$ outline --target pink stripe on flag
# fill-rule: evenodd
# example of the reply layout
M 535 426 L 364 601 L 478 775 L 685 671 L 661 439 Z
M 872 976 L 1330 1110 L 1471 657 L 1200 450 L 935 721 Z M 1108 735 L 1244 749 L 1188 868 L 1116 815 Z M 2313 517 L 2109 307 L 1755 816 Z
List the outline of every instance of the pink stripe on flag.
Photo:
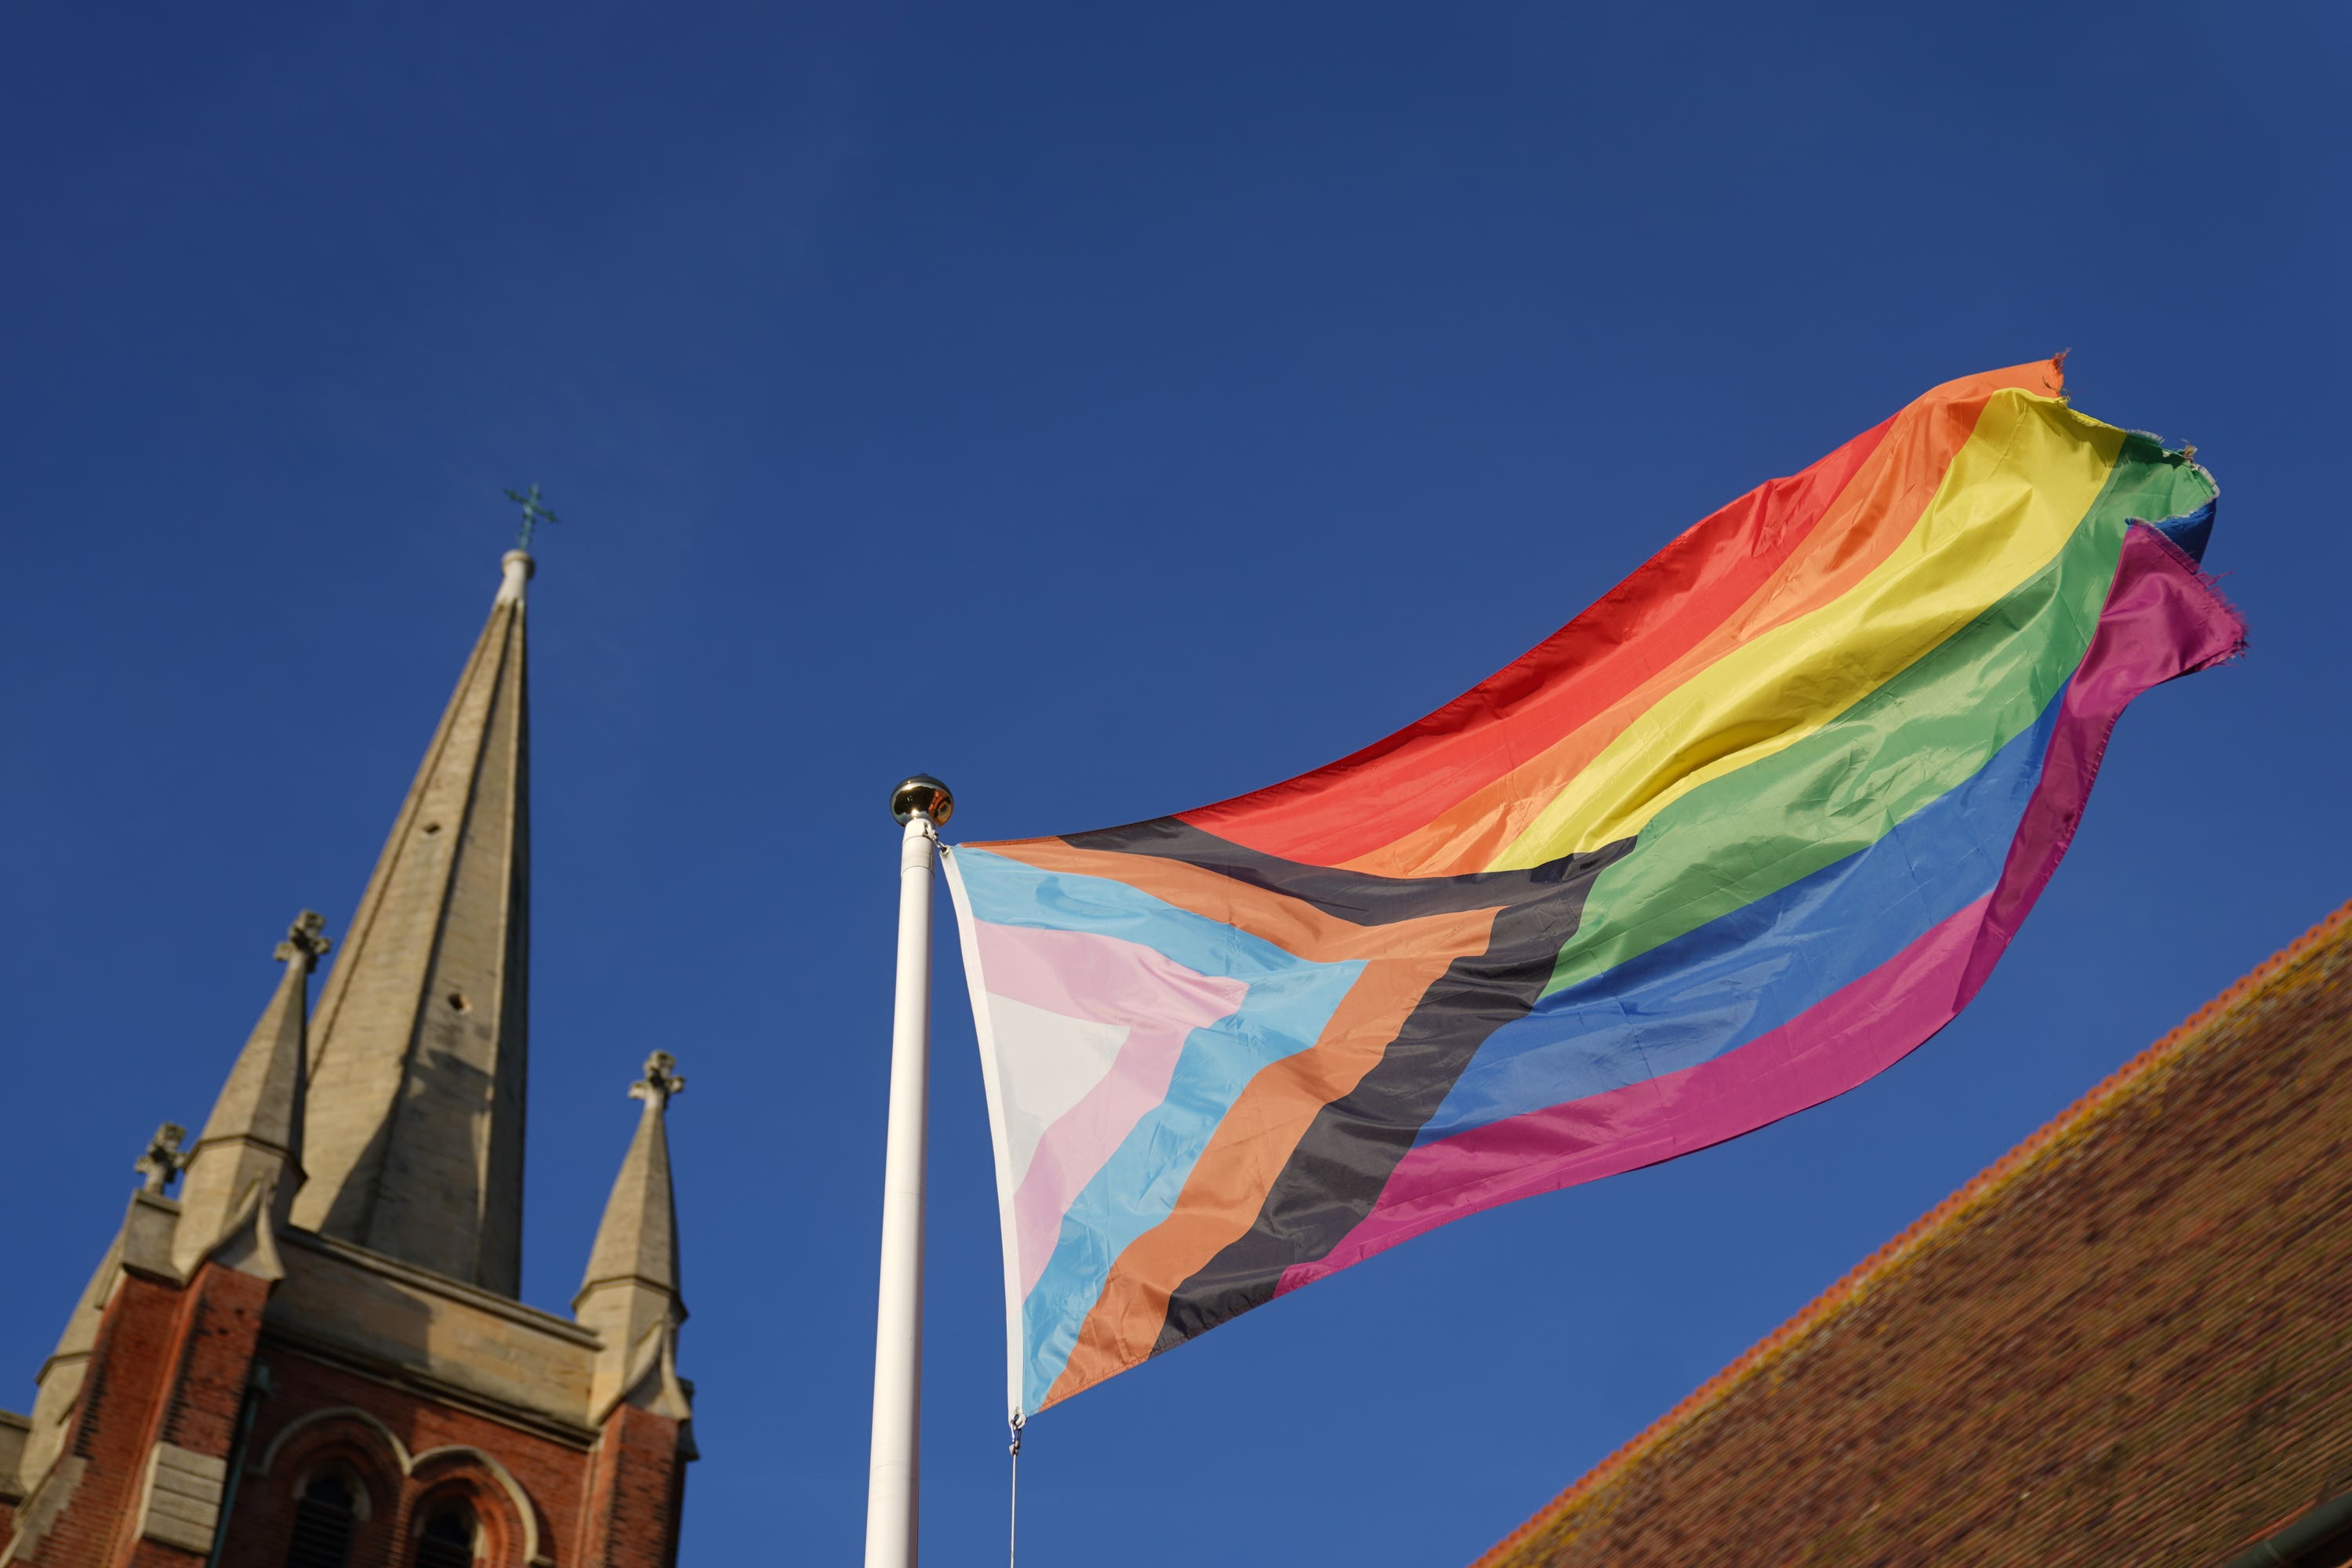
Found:
M 1740 1134 L 1842 1093 L 1906 1055 L 1956 1016 L 1956 989 L 1968 963 L 1989 899 L 1978 900 L 1928 931 L 1902 953 L 1781 1026 L 1722 1057 L 1649 1080 L 1479 1127 L 1408 1152 L 1370 1214 L 1326 1258 L 1286 1269 L 1276 1290 L 1280 1295 L 1468 1213 L 1656 1163 Z
M 2128 701 L 2148 688 L 2231 657 L 2244 647 L 2243 625 L 2185 555 L 2152 527 L 2131 525 L 2099 626 L 2064 695 L 2042 767 L 1993 891 L 1938 924 L 1894 958 L 1780 1026 L 1717 1058 L 1646 1081 L 1486 1125 L 1411 1150 L 1391 1174 L 1372 1211 L 1326 1258 L 1286 1269 L 1276 1293 L 1285 1293 L 1470 1212 L 1646 1165 L 1742 1134 L 1844 1092 L 1906 1055 L 1950 1021 L 1983 983 L 2070 844 L 2113 728 Z
M 2127 531 L 2117 572 L 2094 639 L 2066 692 L 2039 782 L 2010 848 L 1974 956 L 1962 980 L 1957 1005 L 1963 1007 L 1973 998 L 2046 885 L 2074 836 L 2110 737 L 2126 704 L 2147 689 L 2235 657 L 2246 643 L 2242 621 L 2205 582 L 2196 563 L 2153 527 L 2135 523 Z
M 1108 1073 L 1045 1131 L 1014 1195 L 1013 1211 L 1024 1295 L 1034 1287 L 1051 1256 L 1064 1215 L 1074 1199 L 1147 1113 L 1164 1098 L 1187 1035 L 1237 1012 L 1248 991 L 1245 982 L 1202 974 L 1146 946 L 1105 935 L 976 923 L 973 928 L 986 992 L 1073 1018 L 1125 1026 L 1129 1031 Z M 1000 1062 L 1019 1047 L 999 1039 Z M 1009 1077 L 1017 1075 L 1017 1066 L 1000 1065 Z

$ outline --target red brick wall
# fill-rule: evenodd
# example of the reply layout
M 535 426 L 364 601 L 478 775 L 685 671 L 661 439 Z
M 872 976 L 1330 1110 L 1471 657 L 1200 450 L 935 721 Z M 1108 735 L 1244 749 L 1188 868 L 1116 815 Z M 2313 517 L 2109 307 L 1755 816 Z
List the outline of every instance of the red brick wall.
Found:
M 275 1385 L 256 1426 L 230 1528 L 237 1562 L 265 1568 L 282 1561 L 290 1539 L 300 1488 L 320 1465 L 335 1466 L 367 1492 L 367 1514 L 356 1532 L 352 1568 L 392 1568 L 406 1560 L 404 1549 L 432 1508 L 450 1500 L 467 1502 L 484 1529 L 485 1562 L 492 1568 L 525 1568 L 524 1543 L 535 1531 L 538 1554 L 565 1568 L 669 1568 L 680 1492 L 676 1422 L 632 1409 L 616 1415 L 603 1444 L 583 1447 L 441 1402 L 428 1393 L 392 1386 L 282 1345 L 264 1345 Z M 627 1431 L 619 1464 L 605 1463 L 614 1427 Z M 591 1504 L 592 1491 L 623 1499 L 623 1513 Z M 527 1497 L 520 1507 L 496 1471 L 500 1467 Z M 337 1408 L 364 1412 L 360 1415 L 319 1415 Z M 607 1514 L 622 1521 L 606 1529 Z
M 84 1462 L 78 1484 L 22 1568 L 200 1568 L 204 1555 L 133 1536 L 147 1454 L 158 1439 L 219 1458 L 229 1456 L 257 1359 L 268 1366 L 272 1388 L 257 1411 L 228 1525 L 226 1562 L 235 1568 L 275 1568 L 288 1552 L 300 1485 L 321 1465 L 337 1466 L 368 1498 L 353 1546 L 352 1568 L 399 1568 L 426 1514 L 445 1503 L 464 1501 L 479 1522 L 487 1568 L 527 1568 L 529 1551 L 564 1568 L 672 1568 L 684 1481 L 677 1422 L 628 1406 L 615 1413 L 596 1442 L 520 1427 L 446 1402 L 425 1391 L 391 1385 L 261 1337 L 267 1283 L 211 1266 L 186 1287 L 128 1274 L 103 1318 L 66 1455 Z M 14 1519 L 0 1513 L 0 1541 Z
M 202 1268 L 183 1294 L 174 1360 L 162 1389 L 160 1418 L 141 1446 L 138 1461 L 143 1466 L 146 1449 L 158 1440 L 226 1461 L 236 1440 L 268 1290 L 268 1283 L 235 1270 L 209 1265 Z M 121 1531 L 130 1568 L 198 1568 L 205 1554 L 160 1542 L 136 1538 L 139 1475 L 135 1470 Z
M 685 1466 L 677 1421 L 625 1405 L 609 1416 L 595 1458 L 588 1533 L 591 1560 L 604 1568 L 674 1568 L 683 1505 Z
M 77 1458 L 82 1467 L 68 1500 L 32 1552 L 21 1559 L 29 1568 L 107 1568 L 131 1562 L 142 1568 L 185 1568 L 202 1557 L 153 1542 L 142 1542 L 133 1557 L 134 1516 L 148 1452 L 168 1423 L 184 1436 L 173 1439 L 216 1457 L 225 1457 L 234 1426 L 266 1285 L 232 1271 L 206 1268 L 187 1288 L 128 1272 L 105 1312 L 61 1467 Z
M 335 1464 L 367 1492 L 367 1518 L 358 1528 L 354 1565 L 401 1562 L 400 1545 L 421 1519 L 419 1504 L 462 1497 L 474 1507 L 494 1550 L 492 1563 L 522 1568 L 521 1543 L 536 1532 L 539 1553 L 564 1565 L 580 1562 L 575 1547 L 588 1454 L 581 1447 L 446 1404 L 425 1393 L 392 1386 L 275 1344 L 264 1351 L 274 1385 L 257 1421 L 231 1525 L 230 1540 L 257 1565 L 282 1560 L 292 1528 L 300 1485 L 321 1464 Z M 479 1455 L 503 1468 L 527 1497 L 520 1506 Z M 352 1416 L 317 1419 L 318 1412 L 354 1408 L 382 1426 Z M 473 1452 L 425 1458 L 451 1447 Z
M 159 1436 L 163 1440 L 214 1458 L 226 1458 L 235 1441 L 269 1289 L 268 1283 L 235 1270 L 208 1265 L 199 1271 L 186 1293 L 192 1300 L 182 1327 L 178 1360 Z

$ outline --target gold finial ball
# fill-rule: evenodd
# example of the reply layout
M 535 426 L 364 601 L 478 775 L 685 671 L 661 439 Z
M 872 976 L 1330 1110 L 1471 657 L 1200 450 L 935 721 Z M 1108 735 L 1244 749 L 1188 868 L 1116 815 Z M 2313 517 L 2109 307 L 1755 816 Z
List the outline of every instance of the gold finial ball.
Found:
M 931 775 L 919 773 L 908 777 L 895 787 L 891 794 L 890 807 L 894 819 L 903 826 L 918 816 L 927 817 L 934 826 L 944 826 L 953 814 L 953 798 L 949 787 L 940 780 Z

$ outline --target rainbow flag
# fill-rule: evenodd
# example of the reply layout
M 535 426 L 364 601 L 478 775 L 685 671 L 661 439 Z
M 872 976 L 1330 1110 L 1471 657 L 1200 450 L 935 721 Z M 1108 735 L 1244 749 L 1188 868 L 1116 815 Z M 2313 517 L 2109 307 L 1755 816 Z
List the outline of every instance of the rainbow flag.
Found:
M 2217 489 L 2189 457 L 2072 411 L 2053 361 L 1945 384 L 1797 475 L 1768 484 L 1695 526 L 1540 647 L 1435 713 L 1343 761 L 1234 800 L 1117 829 L 954 847 L 948 863 L 978 1025 L 997 1163 L 1013 1412 L 1038 1411 L 1271 1299 L 1455 1217 L 1723 1142 L 1846 1090 L 1925 1042 L 1975 994 L 2067 847 L 2114 722 L 2137 692 L 2237 654 L 2243 626 L 2198 570 Z

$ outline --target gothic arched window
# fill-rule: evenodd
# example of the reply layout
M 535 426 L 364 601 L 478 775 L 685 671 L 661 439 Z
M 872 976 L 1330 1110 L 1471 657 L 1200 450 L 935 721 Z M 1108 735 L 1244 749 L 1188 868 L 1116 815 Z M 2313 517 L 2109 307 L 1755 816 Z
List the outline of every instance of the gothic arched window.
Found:
M 287 1568 L 344 1568 L 349 1559 L 358 1511 L 356 1492 L 350 1479 L 334 1471 L 322 1471 L 308 1481 L 298 1500 L 289 1550 L 286 1561 Z
M 428 1515 L 419 1534 L 413 1568 L 474 1568 L 476 1529 L 472 1511 L 461 1505 L 440 1508 Z

